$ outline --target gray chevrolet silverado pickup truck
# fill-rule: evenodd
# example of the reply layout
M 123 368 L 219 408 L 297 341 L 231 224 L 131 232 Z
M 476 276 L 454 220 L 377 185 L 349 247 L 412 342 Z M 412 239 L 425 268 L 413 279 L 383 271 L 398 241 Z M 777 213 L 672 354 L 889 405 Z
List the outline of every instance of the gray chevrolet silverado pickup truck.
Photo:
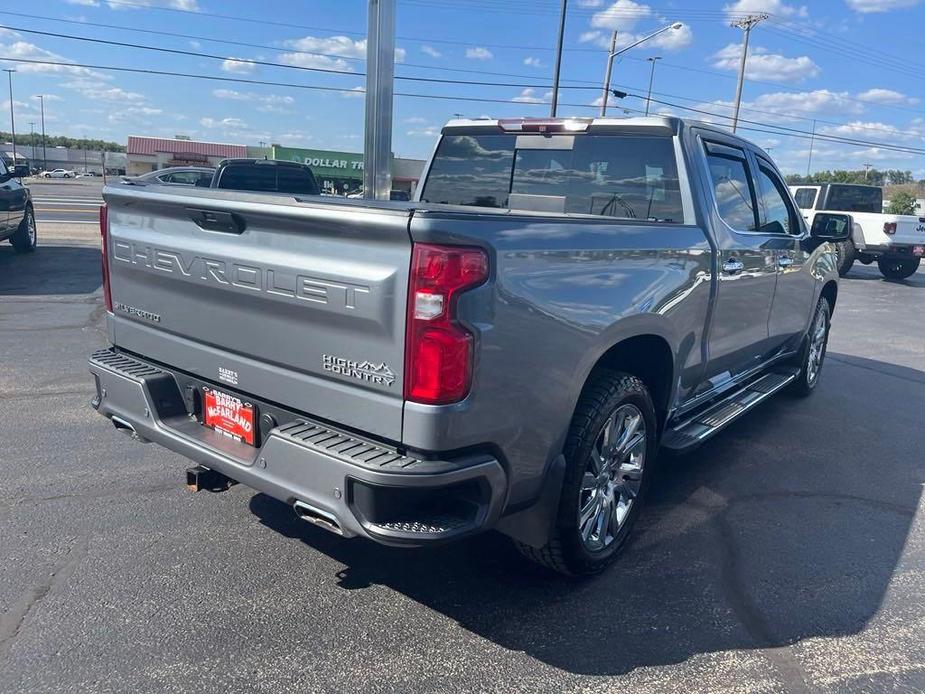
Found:
M 526 556 L 574 576 L 599 571 L 619 552 L 641 509 L 658 450 L 689 451 L 779 390 L 808 395 L 818 384 L 839 285 L 832 243 L 846 239 L 850 215 L 819 214 L 809 230 L 769 156 L 747 141 L 708 125 L 659 118 L 457 121 L 445 125 L 413 202 L 384 202 L 198 189 L 107 187 L 101 215 L 109 348 L 92 354 L 89 365 L 97 383 L 93 406 L 126 433 L 180 453 L 198 464 L 192 469 L 242 483 L 291 505 L 304 520 L 346 537 L 360 536 L 390 545 L 423 546 L 494 528 L 512 537 Z

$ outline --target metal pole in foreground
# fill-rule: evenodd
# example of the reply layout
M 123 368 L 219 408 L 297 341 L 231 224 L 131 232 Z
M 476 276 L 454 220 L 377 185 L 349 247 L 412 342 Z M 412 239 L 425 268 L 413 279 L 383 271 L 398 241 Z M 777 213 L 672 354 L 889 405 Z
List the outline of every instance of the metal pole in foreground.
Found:
M 43 171 L 47 171 L 47 158 L 45 134 L 44 105 L 44 95 L 38 95 L 41 107 L 41 132 L 42 136 L 41 138 L 43 150 Z
M 645 116 L 649 115 L 652 91 L 654 76 L 655 65 L 657 60 L 662 58 L 659 56 L 655 56 L 647 59 L 651 63 L 650 78 L 648 88 L 646 103 Z
M 812 124 L 812 132 L 810 144 L 808 160 L 807 167 L 807 179 L 810 175 L 811 166 L 812 160 L 813 150 L 816 125 L 816 121 L 817 120 L 813 119 Z
M 395 0 L 368 0 L 367 68 L 364 147 L 364 199 L 389 200 L 391 188 L 391 144 L 395 40 Z
M 15 69 L 3 69 L 8 73 L 9 83 L 10 106 L 11 126 L 13 157 L 13 165 L 15 168 L 16 162 L 16 146 L 15 125 L 14 108 L 12 84 L 12 75 L 15 71 Z
M 736 132 L 741 100 L 747 57 L 750 33 L 751 29 L 761 21 L 768 18 L 769 14 L 760 14 L 758 15 L 751 15 L 739 20 L 732 22 L 731 26 L 744 29 L 744 34 L 743 47 L 740 62 L 733 116 L 732 131 Z
M 617 32 L 615 29 L 612 34 L 610 49 L 606 66 L 605 76 L 603 88 L 601 110 L 600 115 L 602 117 L 606 116 L 606 111 L 609 97 L 611 76 L 613 63 L 615 56 L 617 37 Z
M 562 0 L 555 64 L 553 80 L 553 85 L 550 116 L 554 118 L 557 114 L 557 110 L 561 63 L 567 7 L 567 0 Z

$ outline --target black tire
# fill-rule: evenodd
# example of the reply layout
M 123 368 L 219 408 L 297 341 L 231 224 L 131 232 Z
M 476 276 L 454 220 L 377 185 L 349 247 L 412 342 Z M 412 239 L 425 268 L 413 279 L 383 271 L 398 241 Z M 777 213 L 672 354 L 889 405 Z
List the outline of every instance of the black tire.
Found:
M 890 259 L 880 258 L 877 261 L 879 269 L 885 278 L 889 280 L 901 280 L 906 279 L 912 275 L 918 270 L 921 259 L 917 257 L 905 259 L 895 258 Z
M 797 379 L 792 383 L 789 390 L 792 395 L 799 397 L 807 397 L 815 391 L 820 379 L 826 353 L 831 321 L 831 308 L 826 298 L 820 298 L 811 323 L 810 328 L 796 362 L 800 369 Z M 813 342 L 814 335 L 818 329 L 819 321 L 822 321 L 823 332 L 821 345 Z M 818 360 L 814 368 L 811 367 L 811 361 L 818 353 Z
M 35 225 L 34 214 L 31 207 L 27 207 L 24 217 L 14 234 L 10 237 L 10 241 L 14 249 L 17 253 L 30 253 L 35 251 L 37 243 L 37 231 Z M 30 233 L 30 224 L 32 224 Z
M 835 244 L 837 264 L 837 270 L 840 277 L 844 277 L 850 270 L 857 258 L 857 252 L 852 240 L 849 239 Z
M 601 371 L 584 389 L 572 420 L 564 448 L 566 467 L 556 520 L 548 543 L 540 549 L 517 543 L 520 550 L 526 557 L 559 573 L 570 576 L 585 576 L 597 574 L 613 561 L 624 546 L 643 504 L 657 450 L 657 421 L 653 403 L 647 387 L 636 377 L 621 372 Z M 589 550 L 580 533 L 579 508 L 585 493 L 582 489 L 594 451 L 611 416 L 625 411 L 638 412 L 642 416 L 644 442 L 626 449 L 644 450 L 639 473 L 632 484 L 637 485 L 624 516 L 612 536 L 608 534 L 609 527 L 605 528 L 603 546 L 595 551 Z M 619 478 L 623 467 L 619 464 L 611 474 Z M 639 436 L 638 428 L 635 436 L 629 435 L 630 442 Z

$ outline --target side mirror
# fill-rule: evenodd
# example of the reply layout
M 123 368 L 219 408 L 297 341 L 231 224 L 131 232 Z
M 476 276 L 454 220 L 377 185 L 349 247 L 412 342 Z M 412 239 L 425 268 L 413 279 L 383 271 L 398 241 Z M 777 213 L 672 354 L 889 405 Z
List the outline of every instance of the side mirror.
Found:
M 815 214 L 810 232 L 812 237 L 821 241 L 830 241 L 835 242 L 847 240 L 850 236 L 853 224 L 853 221 L 850 215 L 820 212 Z
M 28 165 L 24 164 L 18 164 L 13 167 L 12 174 L 15 177 L 19 178 L 28 177 L 30 174 L 30 169 Z

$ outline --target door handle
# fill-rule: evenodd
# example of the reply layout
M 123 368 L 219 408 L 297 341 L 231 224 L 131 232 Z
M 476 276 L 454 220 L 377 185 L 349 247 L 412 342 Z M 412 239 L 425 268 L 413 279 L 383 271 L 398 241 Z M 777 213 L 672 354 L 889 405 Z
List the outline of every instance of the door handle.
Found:
M 794 261 L 790 256 L 783 255 L 778 257 L 778 266 L 781 268 L 786 268 L 792 266 Z
M 722 268 L 723 272 L 730 274 L 735 274 L 744 270 L 744 263 L 736 258 L 729 258 L 723 263 Z

